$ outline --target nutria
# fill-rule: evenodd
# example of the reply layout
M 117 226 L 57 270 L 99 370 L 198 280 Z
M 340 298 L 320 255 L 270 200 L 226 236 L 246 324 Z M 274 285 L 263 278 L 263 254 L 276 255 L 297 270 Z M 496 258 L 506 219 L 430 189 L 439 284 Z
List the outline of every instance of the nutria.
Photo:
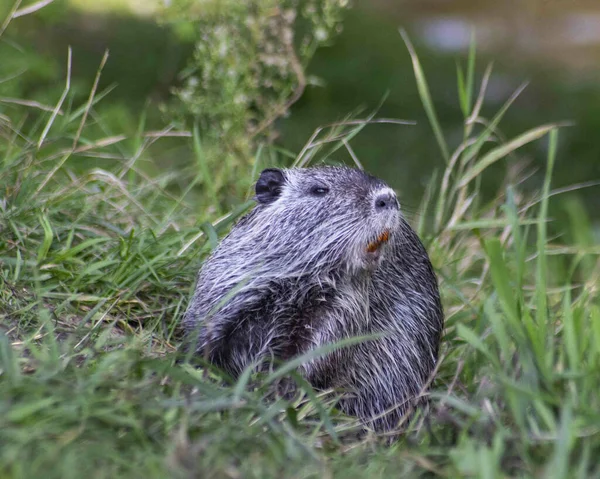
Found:
M 425 385 L 436 364 L 443 323 L 443 314 L 436 278 L 426 251 L 418 237 L 402 216 L 396 194 L 384 182 L 360 170 L 344 167 L 267 169 L 262 172 L 255 188 L 257 205 L 233 227 L 201 268 L 194 296 L 184 319 L 184 327 L 197 352 L 236 377 L 248 365 L 258 360 L 272 358 L 286 360 L 319 346 L 357 335 L 381 335 L 377 338 L 339 349 L 304 365 L 300 372 L 316 388 L 342 388 L 351 393 L 340 401 L 341 409 L 380 431 L 393 429 Z

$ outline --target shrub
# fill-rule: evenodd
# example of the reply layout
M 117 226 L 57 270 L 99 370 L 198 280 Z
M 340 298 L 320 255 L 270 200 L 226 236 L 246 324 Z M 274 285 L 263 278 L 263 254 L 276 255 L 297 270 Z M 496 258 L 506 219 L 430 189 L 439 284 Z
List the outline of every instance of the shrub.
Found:
M 304 71 L 317 49 L 327 44 L 341 30 L 343 10 L 348 6 L 348 0 L 251 0 L 241 2 L 237 0 L 211 1 L 175 0 L 164 10 L 162 18 L 175 26 L 183 34 L 191 35 L 195 42 L 194 55 L 187 68 L 181 75 L 182 85 L 173 91 L 179 101 L 169 111 L 178 116 L 180 120 L 197 124 L 203 136 L 217 146 L 217 152 L 235 156 L 238 160 L 247 164 L 257 140 L 271 140 L 275 134 L 274 121 L 288 113 L 291 105 L 300 98 L 309 80 Z

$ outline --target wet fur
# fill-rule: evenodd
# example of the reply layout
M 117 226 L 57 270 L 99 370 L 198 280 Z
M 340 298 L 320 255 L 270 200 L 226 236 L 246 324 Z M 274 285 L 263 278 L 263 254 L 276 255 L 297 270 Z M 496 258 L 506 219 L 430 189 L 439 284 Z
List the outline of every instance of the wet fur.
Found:
M 284 183 L 258 195 L 261 201 L 250 213 L 240 220 L 204 264 L 199 274 L 196 290 L 184 320 L 184 326 L 190 337 L 197 338 L 196 349 L 199 354 L 208 354 L 210 361 L 236 376 L 251 362 L 272 357 L 285 360 L 319 346 L 357 335 L 383 333 L 384 337 L 339 350 L 305 365 L 301 371 L 315 388 L 338 387 L 351 393 L 340 402 L 343 411 L 357 416 L 377 430 L 391 430 L 410 406 L 410 399 L 420 393 L 436 363 L 443 319 L 436 278 L 425 250 L 416 234 L 398 212 L 374 213 L 372 197 L 387 188 L 383 182 L 360 171 L 348 168 L 319 167 L 315 168 L 283 170 Z M 379 262 L 365 260 L 366 245 L 378 239 L 386 228 L 390 230 L 389 242 L 382 247 Z M 330 192 L 321 198 L 310 193 L 315 184 L 328 185 Z M 394 411 L 373 421 L 374 417 L 394 407 Z M 229 292 L 231 297 L 220 305 Z

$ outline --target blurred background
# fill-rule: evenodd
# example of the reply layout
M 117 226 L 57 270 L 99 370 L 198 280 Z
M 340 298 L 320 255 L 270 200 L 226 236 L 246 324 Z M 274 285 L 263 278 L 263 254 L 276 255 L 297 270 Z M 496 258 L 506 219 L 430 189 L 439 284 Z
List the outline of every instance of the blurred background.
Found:
M 600 178 L 600 3 L 596 0 L 353 0 L 329 42 L 316 50 L 306 68 L 307 85 L 302 95 L 274 125 L 271 140 L 284 151 L 297 153 L 318 126 L 342 119 L 354 112 L 364 117 L 376 108 L 386 96 L 377 116 L 416 120 L 417 126 L 369 125 L 352 141 L 352 148 L 365 167 L 397 187 L 407 208 L 416 207 L 433 172 L 444 165 L 417 92 L 410 57 L 397 28 L 406 29 L 420 57 L 446 138 L 453 149 L 462 139 L 463 118 L 458 99 L 456 79 L 456 61 L 465 62 L 473 26 L 477 41 L 476 92 L 487 64 L 493 61 L 493 70 L 482 112 L 489 119 L 524 81 L 530 82 L 501 122 L 501 133 L 508 138 L 543 123 L 570 120 L 575 125 L 562 130 L 553 184 L 554 189 L 582 183 L 586 186 L 564 195 L 554 214 L 565 208 L 585 208 L 597 224 L 600 219 L 600 189 L 590 184 Z M 173 118 L 168 107 L 174 100 L 173 90 L 185 84 L 185 72 L 197 51 L 196 45 L 202 34 L 184 13 L 192 2 L 179 2 L 181 15 L 164 13 L 171 3 L 148 0 L 55 0 L 36 13 L 14 19 L 0 44 L 0 107 L 7 116 L 16 98 L 54 106 L 64 89 L 68 46 L 72 47 L 71 101 L 86 100 L 106 48 L 110 51 L 97 91 L 107 93 L 95 107 L 98 127 L 105 136 L 120 133 L 135 135 L 142 117 L 145 129 L 161 129 Z M 191 165 L 194 152 L 189 139 L 174 139 L 157 144 L 145 167 L 149 170 L 181 169 Z M 523 185 L 539 189 L 544 171 L 547 141 L 542 139 L 518 151 L 519 161 L 528 161 L 532 174 Z M 493 194 L 503 179 L 508 159 L 492 168 L 484 177 L 484 186 Z M 105 158 L 80 158 L 82 168 L 105 162 Z M 16 5 L 11 1 L 1 0 L 3 17 Z M 348 152 L 339 152 L 340 160 L 349 161 Z M 195 2 L 199 10 L 213 2 Z

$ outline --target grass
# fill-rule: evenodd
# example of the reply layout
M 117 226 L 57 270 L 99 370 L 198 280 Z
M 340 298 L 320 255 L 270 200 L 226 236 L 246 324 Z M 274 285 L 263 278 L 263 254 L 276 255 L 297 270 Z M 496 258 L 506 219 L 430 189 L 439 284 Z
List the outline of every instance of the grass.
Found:
M 506 141 L 497 126 L 520 90 L 489 120 L 482 115 L 489 68 L 476 95 L 474 47 L 465 70 L 458 68 L 458 95 L 465 118 L 463 142 L 452 150 L 440 127 L 416 53 L 404 35 L 415 68 L 418 90 L 442 155 L 440 175 L 434 175 L 414 223 L 425 240 L 441 284 L 447 318 L 442 353 L 428 415 L 417 414 L 393 446 L 372 434 L 356 439 L 356 421 L 336 413 L 332 397 L 315 393 L 299 379 L 302 393 L 291 400 L 272 399 L 272 386 L 290 367 L 286 365 L 264 376 L 243 375 L 238 382 L 229 381 L 218 371 L 177 362 L 178 322 L 187 304 L 200 263 L 249 203 L 224 213 L 195 206 L 214 202 L 222 192 L 211 182 L 197 132 L 140 132 L 134 139 L 118 135 L 97 136 L 98 131 L 107 130 L 94 112 L 96 91 L 80 106 L 70 102 L 68 77 L 64 95 L 37 118 L 29 115 L 25 105 L 14 105 L 0 116 L 0 423 L 0 478 L 128 477 L 420 477 L 600 477 L 600 266 L 591 224 L 581 207 L 565 208 L 569 221 L 557 224 L 549 215 L 549 206 L 561 196 L 550 188 L 554 162 L 560 161 L 558 125 L 538 127 Z M 264 147 L 258 153 L 249 176 L 273 162 L 307 164 L 343 147 L 356 162 L 350 141 L 366 124 L 392 121 L 372 116 L 363 121 L 342 122 L 319 129 L 297 156 Z M 199 160 L 187 170 L 149 177 L 142 163 L 151 156 L 153 143 L 174 135 L 190 136 Z M 526 197 L 518 189 L 529 173 L 514 150 L 535 140 L 547 149 L 545 180 L 534 197 Z M 510 159 L 506 184 L 491 201 L 483 202 L 478 184 L 490 165 Z M 105 160 L 105 167 L 85 168 L 88 157 Z

